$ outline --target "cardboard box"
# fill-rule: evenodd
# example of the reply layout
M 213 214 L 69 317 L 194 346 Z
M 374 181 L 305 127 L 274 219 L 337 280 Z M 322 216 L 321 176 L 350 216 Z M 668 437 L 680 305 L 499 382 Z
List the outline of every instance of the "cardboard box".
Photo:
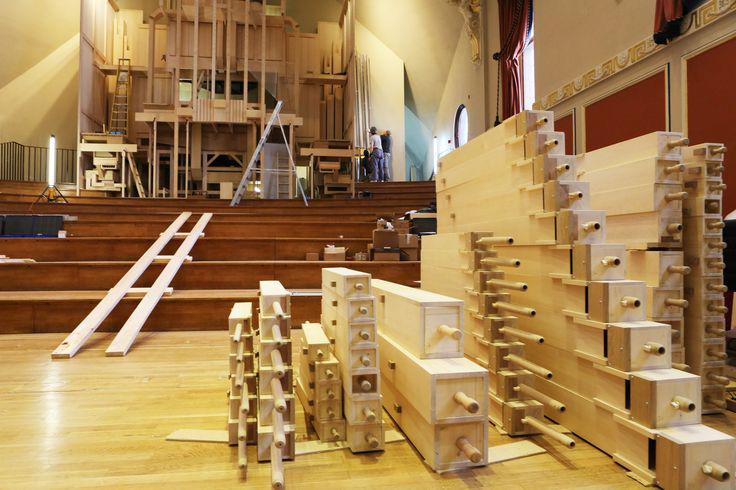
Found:
M 419 248 L 419 236 L 411 234 L 399 234 L 399 248 L 404 249 L 415 249 Z
M 412 248 L 410 249 L 400 249 L 400 261 L 420 261 L 420 249 L 416 248 Z
M 318 252 L 307 252 L 306 255 L 306 261 L 318 261 L 320 260 L 320 256 Z
M 373 231 L 373 244 L 376 249 L 389 248 L 399 248 L 399 236 L 397 230 L 385 230 L 377 229 Z
M 395 230 L 396 229 L 400 234 L 404 233 L 408 233 L 412 226 L 411 221 L 407 220 L 394 220 L 392 224 L 393 224 Z
M 328 261 L 346 261 L 346 247 L 337 247 L 329 245 L 325 247 L 323 254 L 323 260 Z
M 382 249 L 376 248 L 372 252 L 372 260 L 377 261 L 400 261 L 401 257 L 400 250 L 396 248 L 386 248 Z

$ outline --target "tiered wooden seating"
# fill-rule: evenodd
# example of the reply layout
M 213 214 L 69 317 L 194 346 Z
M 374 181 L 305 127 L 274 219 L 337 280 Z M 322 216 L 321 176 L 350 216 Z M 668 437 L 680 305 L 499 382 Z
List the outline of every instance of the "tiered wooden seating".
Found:
M 371 275 L 344 268 L 323 268 L 322 273 L 322 324 L 328 337 L 334 340 L 334 352 L 339 361 L 343 391 L 343 408 L 347 425 L 346 429 L 347 443 L 352 452 L 380 451 L 384 446 L 384 433 L 381 415 L 381 395 L 379 369 L 380 362 L 376 331 L 375 300 L 371 288 Z
M 465 353 L 495 370 L 514 361 L 533 374 L 502 386 L 505 393 L 541 393 L 544 405 L 561 404 L 567 409 L 544 413 L 607 452 L 644 481 L 670 488 L 693 488 L 716 484 L 734 472 L 734 439 L 700 425 L 700 376 L 671 368 L 671 325 L 647 320 L 647 309 L 662 306 L 649 303 L 646 281 L 627 279 L 627 244 L 667 243 L 666 228 L 677 220 L 659 212 L 655 202 L 639 208 L 643 224 L 640 230 L 634 218 L 624 244 L 607 242 L 607 213 L 591 209 L 590 186 L 576 180 L 575 160 L 561 154 L 565 136 L 552 130 L 552 113 L 523 112 L 443 158 L 438 175 L 438 236 L 423 239 L 422 288 L 449 295 L 478 298 L 481 284 L 498 288 L 478 303 L 478 311 L 465 310 Z M 625 163 L 658 156 L 664 147 L 679 148 L 680 138 L 671 136 L 643 138 L 637 145 L 622 144 L 622 150 L 610 149 L 610 156 Z M 479 264 L 505 267 L 503 277 L 479 274 Z M 478 243 L 494 246 L 488 255 L 478 254 Z M 613 216 L 620 230 L 627 229 L 619 220 Z M 654 267 L 650 272 L 661 281 Z M 553 374 L 539 367 L 554 368 Z
M 343 404 L 340 361 L 332 353 L 332 344 L 325 334 L 320 324 L 305 322 L 302 326 L 300 334 L 302 338 L 302 354 L 300 358 L 300 367 L 296 385 L 297 393 L 301 401 L 308 420 L 313 426 L 320 440 L 332 442 L 346 440 L 346 423 L 343 413 Z
M 683 148 L 683 160 L 685 164 L 684 181 L 688 197 L 684 202 L 684 219 L 683 242 L 686 264 L 693 272 L 685 277 L 685 297 L 690 304 L 685 313 L 685 360 L 692 372 L 701 376 L 703 393 L 702 400 L 703 413 L 719 413 L 726 408 L 724 385 L 730 381 L 724 376 L 725 344 L 725 317 L 724 294 L 727 289 L 724 283 L 723 271 L 725 267 L 723 256 L 723 243 L 722 199 L 725 186 L 722 180 L 725 148 L 722 144 L 705 143 L 700 145 Z
M 251 303 L 235 303 L 228 318 L 229 327 L 229 373 L 230 387 L 228 393 L 229 406 L 228 427 L 228 441 L 230 445 L 238 445 L 238 466 L 244 478 L 247 471 L 247 458 L 246 445 L 257 443 L 257 421 L 255 415 L 257 411 L 257 399 L 256 354 L 254 348 L 255 331 L 253 327 L 252 308 Z
M 258 363 L 257 442 L 258 462 L 270 461 L 272 466 L 272 483 L 274 487 L 284 487 L 282 460 L 293 459 L 295 455 L 296 400 L 293 391 L 293 376 L 291 338 L 291 314 L 290 293 L 277 281 L 261 281 L 260 286 L 259 311 L 259 326 L 257 344 L 259 359 Z
M 383 406 L 422 455 L 429 466 L 439 472 L 488 464 L 488 377 L 487 370 L 462 356 L 463 301 L 381 280 L 372 280 L 373 290 L 377 298 L 378 340 L 383 361 L 380 366 L 381 376 L 381 390 Z

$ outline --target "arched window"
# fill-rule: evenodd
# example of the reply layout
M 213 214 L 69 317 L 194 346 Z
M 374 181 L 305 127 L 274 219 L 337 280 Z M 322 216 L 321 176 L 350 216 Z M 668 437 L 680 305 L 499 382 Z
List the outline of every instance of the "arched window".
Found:
M 464 104 L 460 104 L 457 109 L 455 117 L 454 128 L 454 146 L 457 148 L 465 144 L 468 140 L 468 114 L 466 106 Z

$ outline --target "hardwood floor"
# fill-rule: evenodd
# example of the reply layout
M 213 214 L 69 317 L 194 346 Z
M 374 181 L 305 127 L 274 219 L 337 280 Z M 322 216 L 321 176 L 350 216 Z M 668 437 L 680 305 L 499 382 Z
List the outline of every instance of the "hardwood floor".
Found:
M 127 358 L 107 358 L 103 353 L 115 334 L 96 334 L 73 360 L 51 361 L 50 354 L 65 334 L 0 335 L 0 488 L 65 488 L 96 487 L 221 488 L 238 487 L 267 488 L 270 483 L 270 465 L 255 463 L 255 448 L 249 448 L 248 481 L 239 481 L 235 449 L 224 444 L 165 442 L 165 436 L 177 429 L 224 429 L 227 409 L 227 332 L 190 332 L 142 332 Z M 531 439 L 549 452 L 545 454 L 499 463 L 481 469 L 437 475 L 426 467 L 408 442 L 389 443 L 384 453 L 356 456 L 346 450 L 303 456 L 285 464 L 287 487 L 303 489 L 330 488 L 511 488 L 640 488 L 606 455 L 577 438 L 578 446 L 570 451 L 540 436 Z M 731 434 L 736 434 L 736 415 L 705 417 L 704 422 Z M 515 441 L 490 429 L 490 447 Z M 299 441 L 307 438 L 303 417 L 299 416 Z

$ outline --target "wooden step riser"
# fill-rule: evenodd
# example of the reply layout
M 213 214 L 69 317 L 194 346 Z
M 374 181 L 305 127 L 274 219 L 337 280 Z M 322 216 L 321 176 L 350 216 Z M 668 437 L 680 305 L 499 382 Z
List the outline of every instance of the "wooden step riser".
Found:
M 8 302 L 0 300 L 0 315 L 3 319 L 0 329 L 0 334 L 71 332 L 79 323 L 96 305 L 98 301 L 88 300 L 71 300 L 58 302 L 38 301 Z M 227 318 L 234 302 L 253 302 L 254 312 L 257 305 L 257 298 L 244 297 L 240 299 L 197 299 L 175 300 L 164 298 L 160 302 L 144 325 L 142 332 L 153 331 L 212 330 L 227 331 Z M 306 321 L 319 322 L 321 304 L 319 297 L 293 297 L 292 302 L 292 317 L 293 325 L 298 325 Z M 138 300 L 124 299 L 113 311 L 97 331 L 101 332 L 117 332 L 136 307 Z
M 153 238 L 68 238 L 64 239 L 44 238 L 0 238 L 0 249 L 4 255 L 13 258 L 30 258 L 40 262 L 77 261 L 136 261 L 152 244 Z M 321 253 L 328 242 L 317 238 L 311 239 L 241 239 L 204 237 L 199 239 L 190 254 L 199 261 L 226 261 L 230 260 L 243 261 L 305 260 L 307 252 Z M 348 248 L 349 252 L 365 251 L 371 239 L 331 239 L 329 243 Z M 161 255 L 172 255 L 182 241 L 174 240 L 164 248 Z
M 342 266 L 370 273 L 373 277 L 412 286 L 419 280 L 420 274 L 419 262 L 211 262 L 195 262 L 183 264 L 171 285 L 175 289 L 258 289 L 260 280 L 279 280 L 286 288 L 321 288 L 321 268 Z M 0 291 L 37 291 L 100 290 L 110 289 L 132 267 L 132 262 L 80 262 L 60 263 L 4 264 L 0 268 Z M 163 269 L 164 264 L 152 264 L 136 283 L 135 287 L 150 287 Z

